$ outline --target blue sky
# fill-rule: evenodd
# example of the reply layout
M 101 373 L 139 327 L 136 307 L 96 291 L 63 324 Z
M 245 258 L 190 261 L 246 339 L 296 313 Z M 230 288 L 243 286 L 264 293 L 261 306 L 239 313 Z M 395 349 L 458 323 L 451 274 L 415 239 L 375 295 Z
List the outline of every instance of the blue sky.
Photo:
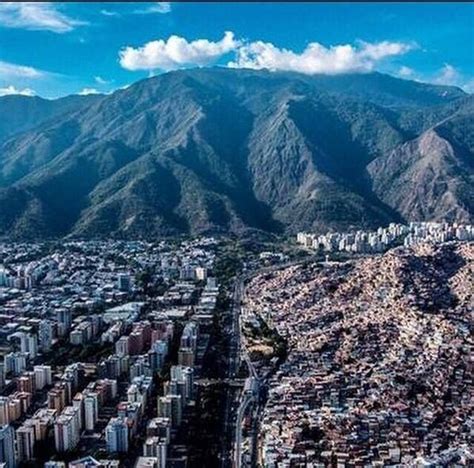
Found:
M 145 77 L 173 69 L 213 65 L 295 71 L 308 74 L 380 71 L 410 79 L 461 86 L 469 92 L 474 92 L 474 4 L 402 4 L 232 3 L 88 3 L 17 3 L 1 2 L 0 7 L 0 95 L 15 93 L 34 94 L 51 98 L 73 93 L 110 92 Z

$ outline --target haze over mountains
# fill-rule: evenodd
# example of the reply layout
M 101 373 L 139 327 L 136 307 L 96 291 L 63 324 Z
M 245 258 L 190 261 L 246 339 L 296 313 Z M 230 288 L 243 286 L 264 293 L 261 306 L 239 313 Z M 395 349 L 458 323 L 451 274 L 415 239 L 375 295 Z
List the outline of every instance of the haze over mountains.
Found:
M 438 220 L 473 222 L 474 207 L 474 98 L 458 88 L 417 83 L 377 73 L 330 76 L 214 68 L 176 71 L 142 81 L 108 96 L 73 96 L 54 101 L 18 96 L 0 97 L 0 236 L 19 238 L 71 236 L 90 237 L 110 235 L 132 237 L 223 231 L 242 232 L 250 228 L 275 232 L 375 226 L 393 221 Z

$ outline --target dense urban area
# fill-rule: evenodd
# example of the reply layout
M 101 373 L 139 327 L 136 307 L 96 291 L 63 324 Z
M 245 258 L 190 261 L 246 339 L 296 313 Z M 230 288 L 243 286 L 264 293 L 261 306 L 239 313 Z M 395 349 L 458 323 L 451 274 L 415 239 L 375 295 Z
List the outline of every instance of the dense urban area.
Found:
M 123 467 L 150 468 L 180 467 L 425 466 L 449 466 L 474 464 L 473 445 L 472 315 L 474 311 L 474 226 L 437 223 L 412 223 L 408 225 L 394 224 L 372 231 L 321 234 L 300 233 L 293 238 L 257 240 L 208 237 L 159 240 L 155 242 L 117 240 L 14 243 L 0 243 L 0 460 L 6 468 L 42 466 L 49 468 Z

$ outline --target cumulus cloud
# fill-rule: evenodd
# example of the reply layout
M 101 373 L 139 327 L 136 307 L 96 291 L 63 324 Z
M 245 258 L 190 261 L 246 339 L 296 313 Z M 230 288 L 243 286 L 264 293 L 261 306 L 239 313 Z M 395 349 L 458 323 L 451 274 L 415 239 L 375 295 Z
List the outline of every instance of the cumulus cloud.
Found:
M 474 78 L 467 76 L 455 67 L 450 64 L 446 63 L 435 75 L 430 81 L 436 84 L 442 85 L 455 86 L 462 88 L 465 92 L 473 94 L 474 90 Z
M 214 42 L 204 39 L 200 39 L 189 42 L 185 38 L 173 35 L 166 40 L 157 40 L 150 42 L 139 48 L 127 47 L 120 51 L 120 64 L 125 68 L 129 70 L 153 70 L 157 69 L 167 71 L 182 68 L 188 66 L 205 66 L 214 62 L 224 55 L 239 48 L 240 42 L 236 40 L 233 33 L 228 30 L 220 41 Z
M 83 88 L 78 94 L 83 96 L 85 95 L 100 94 L 100 93 L 97 89 L 93 88 Z
M 77 26 L 85 24 L 84 22 L 71 18 L 59 11 L 58 6 L 52 2 L 2 2 L 0 5 L 0 24 L 6 27 L 15 28 L 20 28 L 34 30 L 48 30 L 57 33 L 64 33 L 72 30 Z
M 399 77 L 411 79 L 416 81 L 440 85 L 451 86 L 456 86 L 471 94 L 474 92 L 474 79 L 472 76 L 468 76 L 464 74 L 458 69 L 450 64 L 446 63 L 436 72 L 429 74 L 420 72 L 411 68 L 404 66 L 400 67 L 397 73 Z
M 12 85 L 5 87 L 0 87 L 0 97 L 9 95 L 13 95 L 34 96 L 36 93 L 31 89 L 30 88 L 18 89 Z
M 154 14 L 152 13 L 165 14 L 171 12 L 171 3 L 169 2 L 154 2 L 152 5 L 146 8 L 135 10 L 134 13 L 141 14 Z
M 266 69 L 273 71 L 293 71 L 308 74 L 334 74 L 352 72 L 368 72 L 374 69 L 377 63 L 387 58 L 402 55 L 413 49 L 415 45 L 399 42 L 391 42 L 385 41 L 377 43 L 369 43 L 361 42 L 356 46 L 349 44 L 326 47 L 316 42 L 311 43 L 300 53 L 287 49 L 277 47 L 271 43 L 260 41 L 255 41 L 244 45 L 238 48 L 235 61 L 229 62 L 228 66 L 235 68 Z
M 389 58 L 403 55 L 417 46 L 411 43 L 385 41 L 374 43 L 360 42 L 355 45 L 349 44 L 336 45 L 327 47 L 317 42 L 310 43 L 300 54 L 292 50 L 278 47 L 271 43 L 261 41 L 247 42 L 236 39 L 233 32 L 227 31 L 221 41 L 213 42 L 203 38 L 191 42 L 182 37 L 172 36 L 165 40 L 161 39 L 149 42 L 138 48 L 126 47 L 120 51 L 120 64 L 128 70 L 172 70 L 189 66 L 203 66 L 211 64 L 230 52 L 236 55 L 226 66 L 234 68 L 267 69 L 271 71 L 292 71 L 309 74 L 332 74 L 352 72 L 367 72 L 373 70 L 379 62 Z
M 458 85 L 461 79 L 461 75 L 459 71 L 453 66 L 449 64 L 445 64 L 438 73 L 433 82 L 437 84 L 448 85 Z
M 0 61 L 0 76 L 3 78 L 27 78 L 34 79 L 44 77 L 46 74 L 46 72 L 37 69 L 33 67 L 15 64 L 14 64 L 8 62 Z

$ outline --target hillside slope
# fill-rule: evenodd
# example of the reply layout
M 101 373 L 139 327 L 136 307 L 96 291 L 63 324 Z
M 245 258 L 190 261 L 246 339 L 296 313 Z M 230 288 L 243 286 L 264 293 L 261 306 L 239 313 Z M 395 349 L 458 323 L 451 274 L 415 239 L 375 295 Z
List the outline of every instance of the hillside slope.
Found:
M 422 84 L 377 74 L 308 77 L 291 73 L 221 69 L 197 69 L 170 73 L 138 82 L 128 88 L 51 119 L 0 144 L 0 235 L 19 237 L 93 236 L 110 235 L 137 237 L 189 232 L 264 230 L 273 231 L 373 226 L 403 219 L 432 219 L 473 220 L 472 187 L 473 167 L 472 98 L 456 88 Z
M 1 142 L 14 135 L 30 130 L 48 120 L 78 109 L 91 104 L 102 97 L 99 95 L 73 95 L 53 100 L 49 100 L 38 97 L 32 97 L 17 95 L 0 96 L 0 115 L 2 118 L 0 121 L 0 142 Z

